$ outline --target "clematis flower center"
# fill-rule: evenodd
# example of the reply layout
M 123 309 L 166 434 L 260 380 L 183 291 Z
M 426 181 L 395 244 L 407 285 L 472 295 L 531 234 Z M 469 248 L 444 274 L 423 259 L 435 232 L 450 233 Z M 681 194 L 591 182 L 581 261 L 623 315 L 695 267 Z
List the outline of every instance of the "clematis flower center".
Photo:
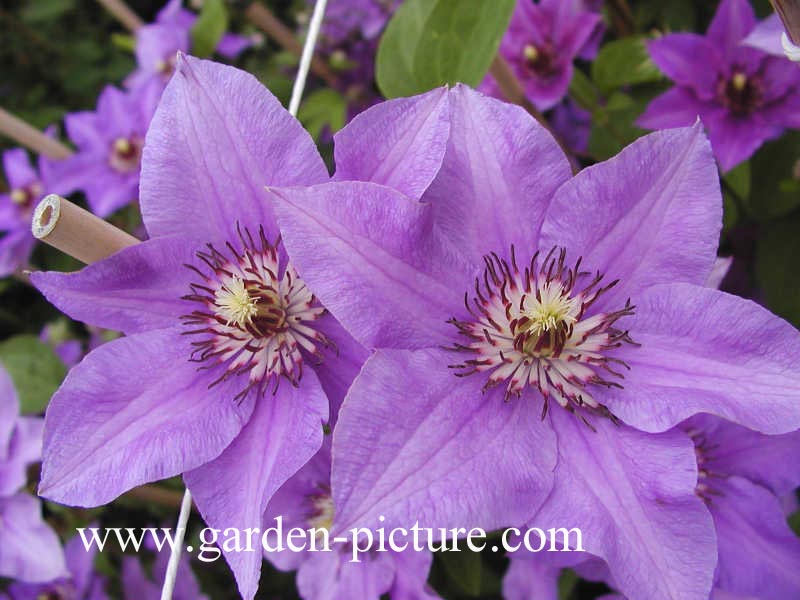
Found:
M 109 161 L 113 169 L 121 173 L 127 173 L 137 171 L 139 168 L 144 140 L 136 134 L 126 137 L 119 137 L 113 142 Z
M 695 494 L 705 502 L 710 503 L 713 497 L 721 495 L 721 492 L 716 489 L 715 482 L 722 479 L 726 476 L 715 471 L 713 467 L 713 458 L 712 454 L 714 447 L 709 444 L 703 432 L 698 429 L 689 429 L 686 432 L 694 444 L 697 463 L 698 475 L 698 479 L 695 490 Z
M 718 85 L 718 95 L 722 103 L 736 116 L 748 116 L 761 107 L 763 98 L 761 82 L 757 76 L 748 76 L 743 70 L 735 69 L 729 78 L 722 78 Z
M 573 413 L 577 407 L 592 409 L 610 417 L 609 412 L 592 396 L 592 386 L 621 387 L 619 382 L 623 377 L 616 367 L 629 368 L 623 361 L 609 354 L 623 344 L 634 344 L 627 331 L 620 330 L 615 325 L 619 319 L 633 314 L 635 307 L 628 301 L 620 310 L 589 315 L 588 311 L 601 295 L 616 285 L 616 281 L 602 287 L 602 274 L 592 276 L 580 270 L 581 259 L 571 267 L 566 266 L 566 250 L 553 248 L 542 260 L 538 252 L 522 270 L 517 265 L 515 251 L 512 246 L 510 263 L 494 254 L 484 257 L 485 269 L 482 277 L 476 279 L 473 297 L 465 293 L 465 305 L 472 318 L 464 321 L 455 319 L 450 321 L 470 342 L 456 345 L 453 349 L 473 357 L 451 366 L 459 377 L 480 373 L 489 374 L 483 390 L 505 384 L 505 398 L 518 397 L 528 388 L 536 389 L 544 399 L 542 417 L 546 415 L 550 399 Z
M 41 182 L 35 181 L 24 187 L 12 189 L 10 193 L 10 197 L 11 201 L 24 216 L 30 216 L 31 211 L 35 202 L 42 197 L 43 190 Z
M 163 59 L 157 61 L 155 65 L 155 71 L 162 76 L 163 80 L 169 80 L 175 70 L 177 61 L 176 54 L 173 53 Z
M 523 49 L 523 62 L 526 68 L 538 75 L 544 77 L 554 74 L 556 70 L 555 57 L 551 49 L 545 46 L 539 47 L 532 44 L 526 44 Z
M 255 387 L 261 394 L 271 382 L 277 387 L 281 376 L 296 386 L 302 377 L 303 352 L 321 359 L 320 347 L 331 346 L 330 340 L 310 325 L 325 314 L 325 309 L 320 305 L 289 263 L 282 264 L 277 246 L 268 242 L 261 227 L 257 241 L 246 228 L 239 231 L 239 248 L 228 241 L 225 254 L 209 243 L 208 250 L 196 253 L 202 266 L 186 265 L 200 277 L 200 281 L 191 285 L 191 292 L 184 299 L 198 303 L 201 307 L 182 318 L 187 334 L 199 336 L 191 360 L 224 366 L 224 372 L 212 385 L 235 375 L 247 373 L 249 382 L 241 397 Z
M 322 494 L 310 497 L 312 508 L 311 515 L 308 520 L 308 524 L 313 529 L 330 531 L 333 525 L 334 513 L 334 505 L 330 493 L 322 493 Z

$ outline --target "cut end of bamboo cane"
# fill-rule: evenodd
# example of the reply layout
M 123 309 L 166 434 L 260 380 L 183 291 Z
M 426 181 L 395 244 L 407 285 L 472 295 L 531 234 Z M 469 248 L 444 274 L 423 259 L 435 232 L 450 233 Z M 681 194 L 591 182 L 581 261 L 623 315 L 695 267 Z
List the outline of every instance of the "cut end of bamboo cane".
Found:
M 50 194 L 40 201 L 35 210 L 33 216 L 31 226 L 32 233 L 35 238 L 42 240 L 52 233 L 56 226 L 60 218 L 62 197 L 55 194 Z

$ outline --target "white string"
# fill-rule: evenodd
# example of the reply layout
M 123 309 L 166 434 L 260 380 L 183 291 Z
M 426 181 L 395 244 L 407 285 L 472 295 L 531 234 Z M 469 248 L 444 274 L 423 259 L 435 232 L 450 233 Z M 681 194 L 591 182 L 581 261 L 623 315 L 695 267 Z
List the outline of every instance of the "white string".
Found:
M 318 0 L 315 6 L 301 58 L 297 75 L 294 83 L 289 106 L 289 113 L 296 117 L 304 90 L 308 73 L 327 4 L 327 0 Z M 184 494 L 178 520 L 177 529 L 171 551 L 161 595 L 161 600 L 171 600 L 175 585 L 180 557 L 186 528 L 191 510 L 192 500 L 188 487 Z
M 306 40 L 305 41 L 297 75 L 294 84 L 289 106 L 289 111 L 293 116 L 297 115 L 314 51 L 326 8 L 327 0 L 317 0 L 312 16 Z
M 179 515 L 176 532 L 173 544 L 171 547 L 171 553 L 166 572 L 164 583 L 161 594 L 161 600 L 171 600 L 176 581 L 178 568 L 186 529 L 192 505 L 192 499 L 190 491 L 186 488 L 183 498 Z

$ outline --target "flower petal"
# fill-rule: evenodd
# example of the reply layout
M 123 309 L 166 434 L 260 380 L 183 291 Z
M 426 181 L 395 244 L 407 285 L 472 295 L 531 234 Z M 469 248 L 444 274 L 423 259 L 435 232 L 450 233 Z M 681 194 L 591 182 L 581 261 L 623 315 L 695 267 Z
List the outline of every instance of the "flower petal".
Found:
M 309 369 L 304 372 L 297 388 L 282 380 L 276 393 L 257 398 L 255 408 L 249 421 L 236 438 L 218 458 L 184 474 L 184 478 L 204 519 L 210 527 L 222 530 L 232 527 L 242 531 L 248 528 L 261 528 L 263 516 L 270 500 L 280 486 L 299 470 L 321 447 L 323 435 L 322 424 L 328 417 L 327 399 L 313 371 Z M 261 568 L 262 552 L 259 546 L 251 552 L 226 552 L 225 556 L 235 575 L 240 593 L 245 600 L 251 600 L 257 591 Z
M 6 496 L 14 494 L 24 486 L 27 480 L 27 467 L 41 459 L 42 449 L 43 420 L 39 417 L 22 417 L 16 420 L 16 426 L 12 434 L 8 448 L 8 455 L 0 460 L 0 496 Z
M 719 560 L 717 585 L 726 591 L 767 600 L 780 600 L 800 597 L 800 540 L 788 526 L 779 501 L 765 489 L 745 479 L 738 477 L 728 477 L 722 483 L 722 496 L 713 497 L 709 506 L 716 528 L 719 541 Z
M 707 32 L 707 38 L 722 51 L 734 51 L 746 37 L 755 27 L 757 23 L 754 10 L 748 0 L 722 0 L 719 5 Z
M 591 420 L 594 431 L 573 415 L 556 407 L 550 414 L 558 440 L 559 456 L 554 489 L 547 502 L 530 523 L 544 530 L 551 528 L 581 529 L 584 550 L 605 560 L 617 585 L 627 597 L 655 600 L 706 600 L 710 592 L 716 561 L 716 542 L 711 517 L 702 501 L 694 493 L 697 476 L 694 448 L 688 437 L 677 431 L 656 435 L 643 433 L 628 427 L 616 425 L 604 417 Z
M 143 218 L 151 237 L 182 233 L 207 241 L 235 240 L 237 221 L 255 230 L 263 224 L 271 240 L 278 235 L 264 185 L 285 186 L 319 183 L 328 179 L 327 171 L 309 134 L 252 75 L 221 64 L 180 56 L 176 71 L 164 93 L 147 135 L 142 164 L 141 199 Z
M 480 265 L 482 257 L 490 252 L 506 255 L 512 245 L 531 250 L 537 247 L 539 231 L 545 212 L 556 189 L 571 177 L 568 160 L 551 135 L 523 109 L 485 96 L 460 84 L 450 92 L 452 129 L 446 157 L 440 172 L 423 199 L 431 204 L 435 223 L 440 232 L 474 264 Z
M 484 381 L 478 376 L 458 380 L 446 366 L 454 361 L 452 353 L 442 350 L 378 350 L 367 362 L 356 379 L 342 409 L 333 442 L 332 488 L 336 510 L 335 530 L 343 531 L 354 527 L 391 526 L 408 527 L 418 520 L 421 527 L 482 527 L 487 530 L 522 522 L 547 498 L 555 462 L 555 442 L 552 431 L 540 420 L 541 404 L 526 401 L 504 402 L 499 391 L 480 392 Z M 386 523 L 378 522 L 381 515 L 386 517 Z
M 607 307 L 617 311 L 629 296 L 635 300 L 638 291 L 652 284 L 670 281 L 685 281 L 702 284 L 707 280 L 715 261 L 722 214 L 722 201 L 717 171 L 709 144 L 699 124 L 692 128 L 658 132 L 639 139 L 614 158 L 582 171 L 556 193 L 542 228 L 541 251 L 547 253 L 555 246 L 565 247 L 570 261 L 582 257 L 585 270 L 602 272 L 607 283 L 620 278 L 619 285 L 603 295 L 597 304 L 598 310 Z
M 76 367 L 72 369 L 51 401 L 46 414 L 42 475 L 39 493 L 52 500 L 69 505 L 94 506 L 105 504 L 135 486 L 179 474 L 202 465 L 218 456 L 238 434 L 247 421 L 253 408 L 252 401 L 235 402 L 234 398 L 246 384 L 234 377 L 209 389 L 210 374 L 198 372 L 196 363 L 189 362 L 191 344 L 179 329 L 163 329 L 121 338 L 104 344 L 92 352 Z
M 624 389 L 603 391 L 602 401 L 617 416 L 630 425 L 646 431 L 663 431 L 698 412 L 710 413 L 767 434 L 786 433 L 800 428 L 800 374 L 797 369 L 800 358 L 800 333 L 787 323 L 753 302 L 712 289 L 685 284 L 667 284 L 653 287 L 634 298 L 637 312 L 624 323 L 639 347 L 628 348 L 623 357 L 631 369 L 625 372 Z
M 449 106 L 449 93 L 445 88 L 440 88 L 419 96 L 390 100 L 379 104 L 359 114 L 343 129 L 334 136 L 335 148 L 336 180 L 368 181 L 392 187 L 412 198 L 419 199 L 431 183 L 442 165 L 450 131 Z
M 42 519 L 40 501 L 27 494 L 21 493 L 8 497 L 0 497 L 0 576 L 30 582 L 44 582 L 68 576 L 63 553 L 58 537 Z
M 56 307 L 73 318 L 89 324 L 130 334 L 178 325 L 180 316 L 193 310 L 181 298 L 190 292 L 189 284 L 193 279 L 193 273 L 181 264 L 190 262 L 197 245 L 185 238 L 171 237 L 149 240 L 125 249 L 108 258 L 88 266 L 76 273 L 39 272 L 31 274 L 31 281 Z
M 692 33 L 674 33 L 649 41 L 647 47 L 652 59 L 664 74 L 678 84 L 690 88 L 703 99 L 708 100 L 712 99 L 716 96 L 717 72 L 713 65 L 719 60 L 718 51 L 706 37 Z M 697 60 L 700 56 L 704 57 L 703 61 Z
M 371 183 L 355 182 L 338 182 L 311 187 L 274 190 L 280 198 L 275 205 L 287 251 L 300 275 L 327 308 L 364 347 L 427 347 L 447 343 L 452 336 L 453 327 L 445 322 L 453 313 L 453 307 L 460 308 L 472 274 L 455 263 L 439 245 L 441 240 L 432 230 L 428 208 L 393 189 Z
M 794 431 L 781 435 L 766 435 L 707 414 L 699 414 L 687 420 L 681 427 L 687 431 L 695 430 L 706 440 L 713 440 L 713 449 L 708 469 L 712 471 L 742 477 L 768 489 L 778 497 L 789 495 L 800 485 L 800 470 L 793 465 L 786 465 L 786 457 L 800 456 L 800 431 Z
M 297 575 L 297 584 L 299 593 L 304 600 L 342 600 L 361 599 L 370 600 L 380 598 L 391 589 L 394 567 L 391 555 L 385 552 L 370 553 L 359 563 L 349 563 L 350 554 L 335 551 L 310 554 L 309 559 L 300 566 Z
M 13 381 L 0 362 L 0 459 L 7 457 L 12 434 L 19 415 L 19 399 Z
M 691 90 L 684 87 L 676 86 L 652 100 L 643 114 L 637 119 L 636 124 L 640 127 L 653 130 L 686 127 L 690 126 L 714 108 L 707 102 L 699 100 Z

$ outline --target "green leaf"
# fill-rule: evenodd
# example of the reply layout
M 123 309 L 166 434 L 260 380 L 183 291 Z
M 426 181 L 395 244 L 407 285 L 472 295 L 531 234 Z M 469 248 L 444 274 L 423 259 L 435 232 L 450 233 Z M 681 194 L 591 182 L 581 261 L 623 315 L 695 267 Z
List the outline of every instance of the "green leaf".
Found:
M 0 344 L 0 360 L 13 380 L 20 400 L 22 414 L 41 414 L 66 374 L 66 368 L 52 349 L 33 335 L 20 335 L 9 338 Z
M 462 593 L 470 597 L 478 597 L 481 593 L 481 584 L 483 569 L 481 554 L 462 547 L 460 551 L 452 551 L 436 552 L 450 581 L 454 582 Z
M 791 515 L 789 519 L 789 525 L 798 536 L 800 536 L 800 510 Z
M 66 13 L 74 9 L 75 5 L 75 0 L 28 0 L 20 11 L 20 15 L 23 21 L 28 23 L 35 24 L 46 21 L 52 21 L 61 17 Z
M 576 587 L 578 582 L 578 578 L 575 572 L 570 569 L 564 569 L 561 574 L 558 581 L 558 596 L 560 600 L 567 600 L 572 594 Z
M 748 205 L 751 189 L 751 170 L 749 162 L 744 162 L 724 175 L 722 179 L 722 186 L 724 206 L 723 219 L 723 231 L 728 231 L 737 223 L 741 215 L 741 210 Z
M 199 57 L 206 57 L 211 55 L 228 28 L 228 14 L 223 0 L 205 0 L 198 18 L 191 29 L 192 53 Z
M 588 77 L 579 69 L 575 69 L 570 85 L 569 92 L 570 97 L 583 109 L 593 112 L 598 106 L 600 99 L 598 91 Z
M 646 132 L 635 125 L 635 120 L 643 111 L 647 103 L 647 98 L 635 98 L 621 92 L 616 92 L 611 96 L 606 104 L 594 112 L 592 120 L 592 128 L 589 143 L 589 153 L 599 160 L 605 160 L 615 155 L 626 146 Z
M 777 221 L 762 230 L 756 245 L 756 276 L 759 284 L 764 292 L 769 308 L 795 325 L 800 327 L 800 263 L 797 259 L 800 254 L 800 238 L 797 234 L 800 229 L 800 214 L 793 217 Z
M 602 92 L 608 93 L 625 86 L 652 82 L 662 80 L 662 75 L 657 67 L 652 61 L 647 50 L 644 37 L 630 37 L 610 42 L 603 46 L 592 65 L 592 79 Z
M 111 38 L 112 44 L 116 47 L 127 52 L 131 53 L 135 52 L 136 40 L 134 36 L 128 34 L 116 33 L 112 33 Z
M 325 88 L 312 93 L 305 99 L 298 112 L 298 118 L 310 134 L 317 140 L 326 125 L 333 134 L 344 126 L 346 118 L 347 103 L 339 93 L 329 88 Z
M 507 27 L 515 2 L 511 0 L 405 0 L 390 22 L 379 46 L 376 67 L 376 80 L 383 94 L 389 98 L 418 94 L 442 85 L 462 82 L 472 86 L 478 85 L 488 70 Z
M 759 221 L 766 221 L 785 216 L 800 206 L 800 175 L 796 172 L 800 163 L 800 132 L 789 132 L 776 141 L 765 144 L 750 161 L 753 175 L 753 192 L 747 204 L 747 209 L 751 216 Z

